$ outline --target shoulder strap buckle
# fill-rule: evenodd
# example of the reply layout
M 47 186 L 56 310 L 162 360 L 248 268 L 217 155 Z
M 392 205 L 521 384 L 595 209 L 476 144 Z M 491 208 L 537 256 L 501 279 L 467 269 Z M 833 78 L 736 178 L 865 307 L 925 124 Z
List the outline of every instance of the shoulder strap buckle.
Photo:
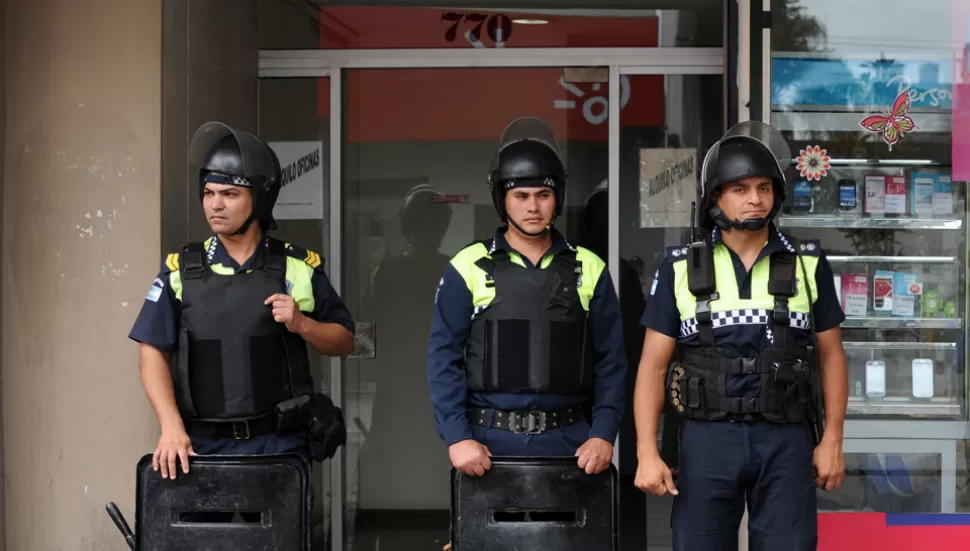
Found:
M 286 254 L 283 242 L 275 239 L 269 239 L 268 244 L 268 248 L 265 263 L 266 270 L 275 274 L 281 279 L 285 278 L 286 268 Z
M 183 248 L 181 265 L 181 276 L 183 280 L 188 279 L 196 279 L 202 277 L 205 267 L 205 249 L 203 243 L 199 242 L 193 242 L 188 244 Z
M 790 325 L 790 312 L 788 306 L 789 299 L 797 294 L 796 269 L 797 255 L 786 251 L 772 254 L 770 258 L 770 266 L 768 286 L 768 292 L 775 297 L 773 320 L 776 325 Z

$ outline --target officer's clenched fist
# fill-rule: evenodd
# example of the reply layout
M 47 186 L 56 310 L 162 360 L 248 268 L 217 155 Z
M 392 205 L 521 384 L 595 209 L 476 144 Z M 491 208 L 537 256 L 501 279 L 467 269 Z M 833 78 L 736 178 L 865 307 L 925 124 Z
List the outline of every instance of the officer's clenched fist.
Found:
M 459 471 L 470 476 L 483 476 L 485 472 L 491 468 L 490 453 L 486 446 L 474 440 L 468 439 L 456 443 L 449 446 L 449 456 L 454 467 Z
M 671 470 L 660 457 L 659 455 L 652 455 L 640 459 L 635 478 L 635 486 L 641 490 L 652 495 L 661 496 L 668 492 L 673 495 L 677 495 L 678 491 L 673 482 L 673 474 Z
M 294 333 L 301 333 L 306 318 L 299 308 L 295 300 L 291 296 L 284 294 L 274 294 L 266 299 L 264 304 L 271 306 L 275 322 L 284 323 L 288 330 Z

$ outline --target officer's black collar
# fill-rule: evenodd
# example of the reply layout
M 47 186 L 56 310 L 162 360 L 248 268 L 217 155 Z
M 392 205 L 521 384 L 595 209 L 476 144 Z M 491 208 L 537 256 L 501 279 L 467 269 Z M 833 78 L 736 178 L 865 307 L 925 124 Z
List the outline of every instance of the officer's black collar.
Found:
M 221 264 L 224 266 L 231 267 L 237 272 L 255 269 L 261 267 L 265 264 L 265 259 L 270 237 L 264 234 L 262 245 L 257 247 L 252 255 L 241 265 L 229 255 L 218 236 L 213 234 L 206 252 L 206 262 L 208 265 Z
M 550 234 L 552 241 L 550 249 L 547 253 L 555 253 L 567 250 L 575 251 L 575 249 L 555 227 L 550 227 Z M 508 224 L 498 228 L 489 247 L 489 253 L 493 253 L 497 250 L 512 251 L 517 252 L 508 243 L 504 235 L 508 230 Z
M 781 232 L 773 222 L 769 224 L 768 241 L 762 251 L 762 254 L 770 254 L 777 251 L 787 250 L 788 252 L 795 253 L 796 249 L 792 244 L 790 239 Z M 715 248 L 718 244 L 722 243 L 722 231 L 716 227 L 712 230 L 711 239 L 711 247 Z

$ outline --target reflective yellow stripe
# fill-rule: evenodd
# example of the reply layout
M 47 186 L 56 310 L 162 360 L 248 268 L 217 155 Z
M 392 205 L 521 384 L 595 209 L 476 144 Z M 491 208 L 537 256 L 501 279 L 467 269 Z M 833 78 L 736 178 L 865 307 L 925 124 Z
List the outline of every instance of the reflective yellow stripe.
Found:
M 312 280 L 313 269 L 302 260 L 292 257 L 286 257 L 286 280 L 293 284 L 290 294 L 294 299 L 302 312 L 309 313 L 315 309 L 315 301 L 313 293 Z M 182 287 L 181 275 L 179 271 L 174 271 L 169 273 L 169 282 L 177 300 L 182 301 Z M 235 274 L 234 269 L 221 264 L 209 265 L 214 273 L 224 276 L 231 276 Z
M 290 294 L 297 303 L 300 310 L 307 313 L 312 312 L 315 306 L 312 284 L 312 279 L 313 269 L 305 262 L 293 257 L 287 257 L 286 270 L 286 279 L 293 285 Z
M 488 251 L 484 244 L 477 243 L 457 253 L 451 261 L 452 265 L 461 276 L 472 295 L 474 307 L 482 307 L 491 303 L 495 296 L 495 286 L 486 286 L 486 273 L 474 263 L 488 255 Z M 587 312 L 599 278 L 607 266 L 594 252 L 578 246 L 577 251 L 577 260 L 582 263 L 581 280 L 577 289 L 582 306 Z M 509 257 L 512 262 L 522 267 L 526 267 L 524 260 L 516 252 L 510 252 Z M 547 269 L 555 255 L 547 255 L 540 263 L 540 269 Z
M 463 279 L 473 298 L 473 306 L 477 307 L 487 305 L 494 299 L 495 293 L 494 287 L 486 287 L 486 274 L 482 269 L 475 265 L 476 261 L 488 255 L 488 249 L 481 243 L 475 243 L 457 253 L 451 260 L 451 264 Z
M 577 260 L 582 262 L 582 281 L 578 288 L 579 296 L 583 306 L 586 311 L 590 311 L 590 303 L 599 280 L 606 267 L 606 263 L 591 251 L 582 247 L 577 247 Z
M 719 243 L 714 251 L 715 279 L 716 287 L 719 298 L 710 302 L 712 313 L 736 310 L 753 309 L 771 310 L 774 306 L 774 297 L 768 293 L 768 282 L 770 270 L 770 261 L 767 257 L 758 262 L 752 269 L 751 278 L 751 298 L 741 299 L 732 259 L 729 250 Z M 808 295 L 802 269 L 802 262 L 808 275 L 813 301 L 817 301 L 818 293 L 815 276 L 819 258 L 815 256 L 799 255 L 799 262 L 796 268 L 797 294 L 789 300 L 789 310 L 793 312 L 809 313 Z M 674 262 L 674 289 L 681 322 L 695 317 L 696 301 L 689 289 L 687 273 L 687 259 Z

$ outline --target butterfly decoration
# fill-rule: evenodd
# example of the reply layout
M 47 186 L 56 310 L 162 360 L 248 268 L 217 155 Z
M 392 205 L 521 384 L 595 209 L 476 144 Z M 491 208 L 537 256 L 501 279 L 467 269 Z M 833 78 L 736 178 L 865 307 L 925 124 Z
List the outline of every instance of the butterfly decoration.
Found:
M 918 129 L 913 120 L 908 114 L 911 107 L 911 100 L 908 92 L 901 92 L 894 101 L 890 112 L 866 117 L 859 123 L 862 128 L 872 132 L 881 133 L 883 140 L 888 146 L 891 152 L 892 146 L 908 133 Z
M 797 168 L 800 172 L 800 175 L 810 181 L 814 179 L 820 181 L 822 177 L 827 176 L 827 171 L 831 168 L 830 163 L 830 158 L 827 154 L 827 150 L 822 149 L 818 146 L 809 146 L 805 149 L 800 150 L 800 154 L 797 160 Z

